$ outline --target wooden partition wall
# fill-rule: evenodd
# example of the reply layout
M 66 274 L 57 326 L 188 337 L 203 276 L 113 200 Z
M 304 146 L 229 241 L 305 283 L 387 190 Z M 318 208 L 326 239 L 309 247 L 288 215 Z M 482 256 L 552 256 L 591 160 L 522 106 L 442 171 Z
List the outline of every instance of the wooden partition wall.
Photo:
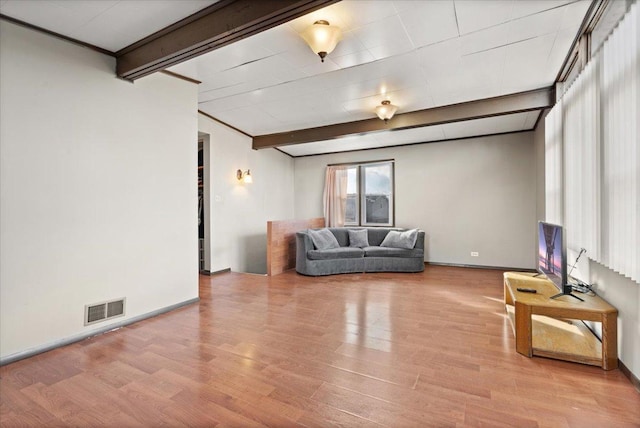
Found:
M 314 219 L 299 220 L 267 221 L 267 276 L 276 275 L 290 269 L 295 268 L 296 258 L 296 241 L 295 236 L 296 232 L 302 230 L 310 228 L 322 228 L 325 224 L 324 218 L 312 218 Z

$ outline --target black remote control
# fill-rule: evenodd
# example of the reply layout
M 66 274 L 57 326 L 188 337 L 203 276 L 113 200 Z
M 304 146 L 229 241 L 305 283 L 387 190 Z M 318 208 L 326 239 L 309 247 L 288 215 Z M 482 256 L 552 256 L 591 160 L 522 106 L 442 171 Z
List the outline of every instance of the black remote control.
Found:
M 537 291 L 536 289 L 526 288 L 517 288 L 517 291 L 521 292 L 530 293 L 537 293 Z

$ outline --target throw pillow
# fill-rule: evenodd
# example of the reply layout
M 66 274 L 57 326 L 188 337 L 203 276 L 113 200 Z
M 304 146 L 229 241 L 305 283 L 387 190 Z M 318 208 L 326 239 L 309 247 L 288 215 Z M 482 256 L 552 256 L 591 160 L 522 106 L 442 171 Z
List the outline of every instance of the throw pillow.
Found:
M 413 249 L 417 240 L 418 233 L 417 229 L 411 229 L 403 232 L 397 231 L 389 231 L 383 241 L 380 245 L 382 247 L 387 247 L 409 249 Z
M 309 229 L 308 232 L 313 242 L 316 249 L 321 250 L 326 250 L 330 249 L 339 248 L 340 246 L 337 240 L 333 234 L 326 228 L 318 230 L 313 230 Z
M 367 229 L 356 229 L 352 230 L 348 230 L 350 247 L 354 247 L 363 248 L 369 246 L 368 237 L 368 233 Z

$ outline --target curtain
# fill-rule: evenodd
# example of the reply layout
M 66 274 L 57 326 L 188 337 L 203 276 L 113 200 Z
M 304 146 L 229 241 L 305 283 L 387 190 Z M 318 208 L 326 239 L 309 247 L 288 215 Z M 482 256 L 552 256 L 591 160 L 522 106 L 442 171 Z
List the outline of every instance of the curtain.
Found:
M 327 227 L 343 227 L 345 222 L 348 177 L 347 170 L 347 166 L 327 166 L 323 196 L 325 223 Z
M 595 56 L 584 68 L 563 97 L 563 129 L 565 182 L 564 202 L 565 206 L 564 215 L 567 232 L 567 247 L 576 251 L 581 248 L 586 249 L 588 257 L 598 261 L 600 253 L 600 186 L 601 174 L 598 81 L 599 60 Z
M 601 93 L 603 161 L 603 182 L 602 201 L 603 215 L 602 246 L 602 263 L 640 283 L 640 173 L 638 169 L 640 162 L 640 63 L 640 4 L 636 3 L 632 4 L 628 12 L 606 41 L 598 55 L 601 56 L 602 70 L 599 84 Z
M 545 184 L 546 189 L 547 221 L 564 225 L 567 231 L 568 246 L 575 250 L 582 247 L 586 249 L 588 257 L 640 283 L 640 8 L 640 4 L 634 3 L 603 45 L 547 116 L 545 136 L 546 161 Z
M 562 100 L 559 100 L 548 114 L 545 120 L 545 218 L 549 223 L 564 224 L 564 195 L 563 191 L 564 187 L 563 176 L 563 141 Z

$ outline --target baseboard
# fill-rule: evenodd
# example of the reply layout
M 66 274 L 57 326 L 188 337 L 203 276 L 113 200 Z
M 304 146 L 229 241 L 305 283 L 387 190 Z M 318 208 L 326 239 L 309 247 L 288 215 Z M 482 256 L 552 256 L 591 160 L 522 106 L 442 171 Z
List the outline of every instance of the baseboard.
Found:
M 640 379 L 633 374 L 622 362 L 623 361 L 618 360 L 618 365 L 620 370 L 629 380 L 638 392 L 640 392 Z
M 225 268 L 227 269 L 224 269 L 212 272 L 210 271 L 204 270 L 200 271 L 201 276 L 202 275 L 211 276 L 219 274 L 231 272 L 231 269 L 229 268 Z
M 429 262 L 425 261 L 425 265 L 447 266 L 456 267 L 460 267 L 478 269 L 501 270 L 510 271 L 525 272 L 529 272 L 533 273 L 538 272 L 534 269 L 526 268 L 511 267 L 497 266 L 473 265 L 463 264 L 447 263 L 433 262 Z
M 157 316 L 197 302 L 201 299 L 198 297 L 162 308 L 112 324 L 99 328 L 88 331 L 40 346 L 16 353 L 0 358 L 0 366 L 2 366 L 52 350 L 64 346 L 101 334 L 150 318 Z

